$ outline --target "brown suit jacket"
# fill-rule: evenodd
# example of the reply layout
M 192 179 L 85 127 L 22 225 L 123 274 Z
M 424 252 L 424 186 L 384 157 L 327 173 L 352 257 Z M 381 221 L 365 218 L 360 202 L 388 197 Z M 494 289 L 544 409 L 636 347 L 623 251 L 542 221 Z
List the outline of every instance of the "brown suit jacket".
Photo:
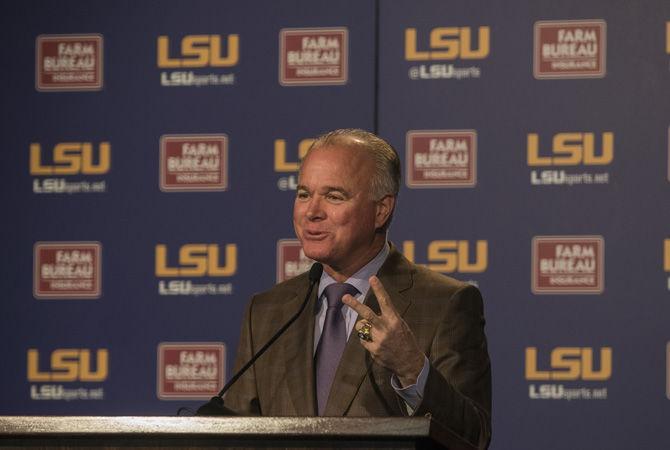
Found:
M 419 345 L 430 361 L 430 368 L 422 402 L 413 415 L 428 415 L 475 448 L 485 448 L 490 441 L 491 375 L 485 335 L 482 299 L 477 288 L 413 264 L 393 248 L 378 274 L 394 305 L 412 330 Z M 316 287 L 308 306 L 298 319 L 230 390 L 225 399 L 226 406 L 244 415 L 285 416 L 315 416 L 316 410 L 313 351 Z M 406 408 L 390 384 L 391 372 L 373 361 L 354 334 L 348 341 L 338 368 L 325 412 L 326 416 L 407 416 Z M 304 273 L 254 297 L 249 304 L 243 323 L 235 370 L 247 361 L 299 308 L 308 290 L 308 276 Z M 379 313 L 378 303 L 370 289 L 364 303 Z

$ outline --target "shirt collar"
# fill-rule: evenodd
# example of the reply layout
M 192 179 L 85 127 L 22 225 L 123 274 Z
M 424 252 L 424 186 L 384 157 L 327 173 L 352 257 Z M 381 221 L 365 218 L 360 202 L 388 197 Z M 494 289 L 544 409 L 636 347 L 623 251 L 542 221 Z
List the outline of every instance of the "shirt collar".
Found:
M 390 253 L 390 247 L 387 241 L 378 254 L 369 262 L 344 282 L 350 284 L 357 288 L 360 293 L 359 298 L 364 298 L 369 289 L 369 278 L 377 273 Z M 337 282 L 337 281 L 324 271 L 322 274 L 319 284 L 318 291 L 318 297 L 321 297 L 326 287 Z

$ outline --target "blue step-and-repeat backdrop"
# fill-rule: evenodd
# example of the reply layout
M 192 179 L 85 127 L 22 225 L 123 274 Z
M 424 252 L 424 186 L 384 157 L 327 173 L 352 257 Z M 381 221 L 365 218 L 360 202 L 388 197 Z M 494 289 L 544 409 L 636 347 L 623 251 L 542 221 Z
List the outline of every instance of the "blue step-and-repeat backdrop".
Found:
M 396 147 L 404 163 L 402 188 L 390 238 L 409 258 L 432 269 L 478 285 L 484 296 L 493 373 L 493 449 L 670 448 L 670 160 L 670 4 L 665 0 L 386 1 L 128 1 L 16 1 L 3 6 L 0 35 L 5 51 L 0 75 L 2 131 L 2 281 L 0 415 L 167 415 L 210 398 L 230 375 L 243 309 L 250 296 L 309 267 L 292 230 L 291 213 L 299 161 L 314 137 L 335 128 L 356 127 L 377 132 Z

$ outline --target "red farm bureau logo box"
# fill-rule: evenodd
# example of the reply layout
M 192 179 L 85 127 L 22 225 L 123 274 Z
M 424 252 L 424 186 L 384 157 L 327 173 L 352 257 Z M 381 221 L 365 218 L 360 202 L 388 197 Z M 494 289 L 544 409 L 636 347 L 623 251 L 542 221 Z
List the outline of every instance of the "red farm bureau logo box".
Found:
M 290 279 L 309 270 L 314 261 L 306 257 L 302 248 L 300 241 L 296 239 L 282 239 L 277 242 L 277 283 Z
M 103 36 L 96 34 L 88 35 L 39 35 L 36 40 L 36 90 L 41 91 L 74 91 L 101 90 L 103 86 Z
M 228 139 L 226 134 L 208 135 L 194 135 L 162 135 L 160 141 L 160 187 L 162 191 L 225 191 L 228 187 Z
M 406 149 L 407 185 L 414 188 L 445 187 L 472 187 L 476 185 L 477 179 L 476 171 L 477 153 L 477 135 L 475 130 L 438 130 L 434 131 L 409 131 L 406 136 Z
M 226 354 L 225 345 L 219 342 L 201 343 L 160 343 L 158 347 L 157 376 L 157 394 L 159 399 L 207 399 L 217 394 L 224 385 L 225 364 Z
M 34 296 L 39 299 L 62 298 L 71 298 L 92 299 L 99 298 L 101 294 L 101 261 L 102 245 L 98 242 L 37 242 L 34 246 Z
M 570 20 L 566 21 L 541 21 L 535 23 L 534 32 L 534 76 L 539 79 L 548 78 L 601 78 L 605 76 L 606 70 L 606 22 L 602 20 Z
M 280 31 L 280 66 L 279 81 L 281 85 L 330 85 L 345 84 L 348 80 L 348 30 L 344 28 L 306 28 L 304 29 L 284 29 Z
M 604 239 L 600 236 L 539 236 L 532 239 L 532 292 L 539 294 L 551 293 L 582 294 L 598 294 L 604 291 Z

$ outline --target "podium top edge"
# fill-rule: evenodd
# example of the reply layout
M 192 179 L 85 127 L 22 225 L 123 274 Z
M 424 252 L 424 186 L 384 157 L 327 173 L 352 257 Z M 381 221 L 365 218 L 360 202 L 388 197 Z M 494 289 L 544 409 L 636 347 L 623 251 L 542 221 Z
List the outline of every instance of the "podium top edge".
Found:
M 250 436 L 262 434 L 280 436 L 318 437 L 327 434 L 335 436 L 359 436 L 425 438 L 430 437 L 431 419 L 424 417 L 356 418 L 352 417 L 178 417 L 155 416 L 0 416 L 0 437 L 41 436 L 132 435 L 139 436 L 147 434 L 169 436 L 227 435 Z

